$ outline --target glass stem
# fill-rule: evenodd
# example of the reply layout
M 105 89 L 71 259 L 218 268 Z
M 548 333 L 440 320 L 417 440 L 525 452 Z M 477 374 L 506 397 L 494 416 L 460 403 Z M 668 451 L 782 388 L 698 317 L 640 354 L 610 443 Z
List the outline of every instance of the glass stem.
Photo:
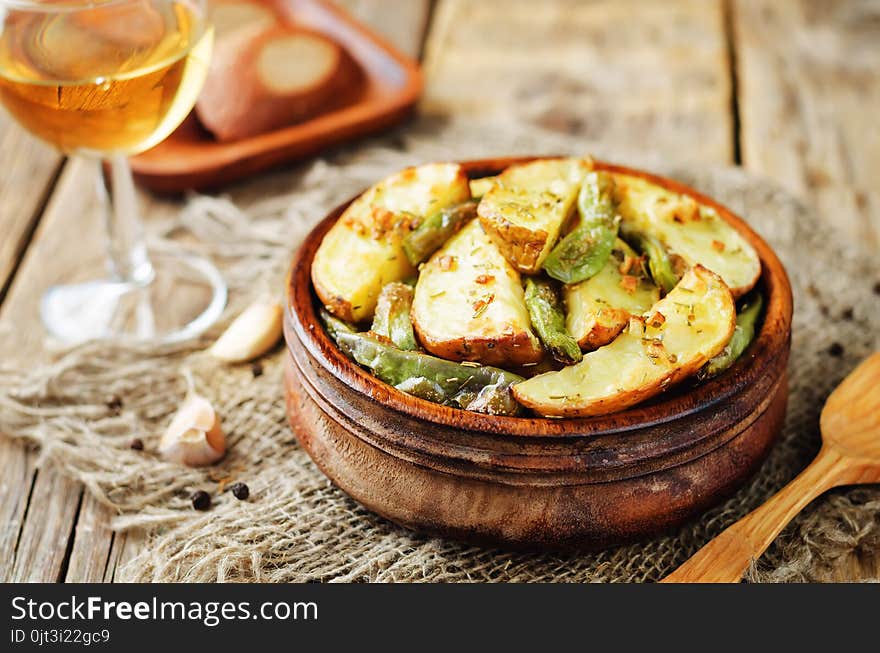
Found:
M 109 175 L 105 175 L 100 161 L 96 160 L 98 171 L 98 191 L 103 201 L 107 229 L 110 272 L 119 281 L 141 286 L 149 284 L 154 276 L 154 270 L 147 253 L 143 226 L 139 216 L 137 195 L 127 158 L 122 154 L 114 154 L 109 157 L 110 171 Z

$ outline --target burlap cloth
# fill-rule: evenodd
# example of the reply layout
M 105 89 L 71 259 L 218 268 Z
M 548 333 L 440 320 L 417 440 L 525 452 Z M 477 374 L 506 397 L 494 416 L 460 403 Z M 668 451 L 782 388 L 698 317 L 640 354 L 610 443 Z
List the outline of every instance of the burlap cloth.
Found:
M 426 119 L 373 140 L 332 153 L 312 163 L 274 173 L 229 189 L 227 196 L 190 196 L 176 224 L 153 225 L 153 247 L 183 247 L 170 237 L 185 228 L 223 266 L 233 294 L 226 321 L 255 294 L 270 287 L 281 296 L 286 265 L 298 241 L 327 210 L 383 176 L 411 163 L 508 154 L 587 152 L 618 162 L 640 165 L 687 182 L 731 207 L 769 241 L 786 265 L 794 288 L 795 308 L 788 415 L 783 436 L 756 477 L 729 500 L 680 529 L 652 540 L 594 554 L 570 555 L 530 555 L 479 548 L 413 534 L 369 513 L 328 482 L 297 444 L 286 421 L 281 389 L 282 348 L 262 361 L 263 373 L 255 375 L 250 365 L 221 366 L 200 351 L 222 328 L 222 324 L 198 342 L 163 348 L 88 344 L 61 354 L 51 366 L 35 370 L 3 369 L 0 375 L 0 432 L 40 445 L 43 457 L 83 483 L 100 501 L 118 510 L 114 529 L 148 528 L 151 536 L 142 554 L 116 572 L 118 580 L 139 581 L 647 581 L 663 577 L 731 522 L 763 502 L 805 466 L 819 448 L 818 416 L 825 397 L 857 362 L 880 346 L 880 268 L 874 258 L 856 250 L 807 208 L 773 184 L 733 168 L 714 168 L 643 156 L 514 125 L 451 123 Z M 804 510 L 749 573 L 751 581 L 821 580 L 840 555 L 880 549 L 880 487 L 833 490 Z M 231 449 L 223 462 L 209 470 L 190 469 L 161 461 L 154 452 L 159 436 L 184 395 L 190 373 L 199 391 L 211 399 L 222 418 Z M 193 511 L 187 495 L 198 487 L 215 493 L 214 507 L 205 514 Z M 252 490 L 246 503 L 217 491 L 219 481 L 244 480 Z M 146 442 L 143 453 L 128 448 L 134 435 Z

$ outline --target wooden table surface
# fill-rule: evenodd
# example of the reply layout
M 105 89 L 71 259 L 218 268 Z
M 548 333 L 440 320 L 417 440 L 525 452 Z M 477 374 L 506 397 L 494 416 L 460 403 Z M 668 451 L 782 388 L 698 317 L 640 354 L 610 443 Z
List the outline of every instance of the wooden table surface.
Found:
M 628 147 L 646 147 L 678 157 L 722 164 L 737 164 L 772 177 L 820 207 L 838 229 L 876 249 L 880 243 L 880 126 L 880 0 L 436 0 L 347 0 L 340 2 L 406 52 L 422 59 L 427 82 L 422 111 L 517 117 L 558 131 Z M 0 119 L 0 351 L 3 361 L 24 364 L 45 358 L 36 307 L 41 291 L 51 283 L 75 277 L 85 260 L 100 261 L 103 241 L 87 167 L 67 160 L 25 133 L 3 113 Z M 111 512 L 84 493 L 82 486 L 49 468 L 36 469 L 37 453 L 0 437 L 0 581 L 112 581 L 117 567 L 139 550 L 143 538 L 130 534 L 114 535 L 106 525 Z M 828 580 L 880 579 L 880 556 L 854 557 L 839 562 Z M 178 204 L 144 195 L 144 213 L 153 217 L 179 209 Z

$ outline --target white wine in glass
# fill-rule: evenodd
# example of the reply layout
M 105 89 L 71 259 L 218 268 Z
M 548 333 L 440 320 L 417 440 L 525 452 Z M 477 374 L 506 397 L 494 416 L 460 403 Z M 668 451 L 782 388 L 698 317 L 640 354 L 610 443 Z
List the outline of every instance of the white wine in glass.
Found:
M 190 112 L 205 80 L 214 36 L 207 19 L 204 0 L 0 0 L 0 101 L 24 128 L 67 154 L 92 160 L 106 212 L 109 241 L 110 276 L 106 279 L 50 287 L 41 301 L 42 318 L 49 332 L 66 343 L 112 337 L 176 341 L 197 335 L 216 320 L 226 303 L 226 288 L 216 268 L 206 260 L 192 255 L 148 255 L 127 156 L 147 150 L 168 136 Z M 177 286 L 202 287 L 186 310 L 167 311 L 170 296 Z M 108 161 L 109 175 L 103 175 L 101 161 Z

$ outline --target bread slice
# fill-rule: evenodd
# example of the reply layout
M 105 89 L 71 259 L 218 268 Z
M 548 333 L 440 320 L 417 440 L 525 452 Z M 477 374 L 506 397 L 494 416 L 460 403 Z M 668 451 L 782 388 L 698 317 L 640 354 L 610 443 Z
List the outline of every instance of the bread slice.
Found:
M 259 22 L 231 32 L 217 40 L 205 84 L 196 106 L 197 114 L 203 125 L 220 141 L 239 140 L 305 120 L 320 113 L 356 80 L 357 68 L 353 61 L 338 44 L 319 33 L 296 27 L 277 25 L 266 29 L 264 23 Z

